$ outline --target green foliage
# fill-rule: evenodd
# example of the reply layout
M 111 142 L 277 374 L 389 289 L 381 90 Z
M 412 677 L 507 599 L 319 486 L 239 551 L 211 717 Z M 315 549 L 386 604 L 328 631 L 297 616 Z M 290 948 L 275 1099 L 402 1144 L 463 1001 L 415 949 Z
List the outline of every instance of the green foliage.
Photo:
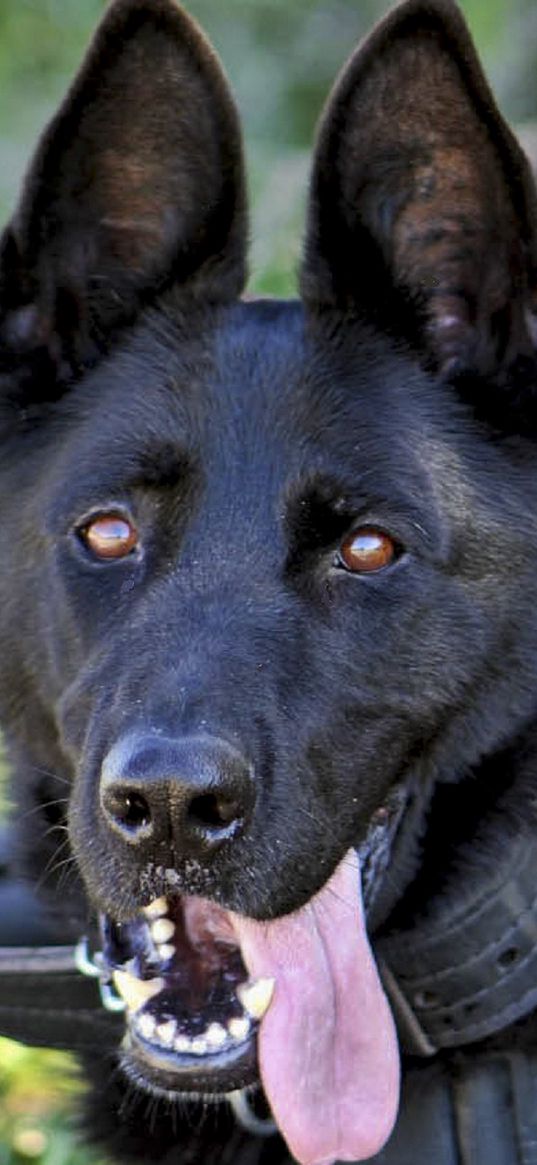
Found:
M 73 1063 L 68 1056 L 59 1053 L 33 1051 L 6 1040 L 0 1040 L 0 1165 L 27 1165 L 31 1162 L 41 1165 L 105 1165 L 104 1161 L 78 1144 L 73 1118 L 73 1099 L 80 1088 Z

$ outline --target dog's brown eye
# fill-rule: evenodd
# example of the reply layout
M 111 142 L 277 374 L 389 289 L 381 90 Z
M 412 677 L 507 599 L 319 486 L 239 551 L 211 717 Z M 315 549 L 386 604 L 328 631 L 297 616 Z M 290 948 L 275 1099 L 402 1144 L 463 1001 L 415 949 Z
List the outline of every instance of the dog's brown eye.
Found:
M 371 527 L 363 527 L 352 532 L 341 544 L 338 557 L 340 565 L 353 573 L 370 573 L 384 569 L 392 563 L 397 556 L 397 547 L 392 538 L 381 530 Z
M 97 515 L 81 529 L 80 536 L 85 544 L 95 557 L 105 560 L 121 559 L 130 554 L 138 544 L 138 532 L 132 523 L 122 515 L 114 513 Z

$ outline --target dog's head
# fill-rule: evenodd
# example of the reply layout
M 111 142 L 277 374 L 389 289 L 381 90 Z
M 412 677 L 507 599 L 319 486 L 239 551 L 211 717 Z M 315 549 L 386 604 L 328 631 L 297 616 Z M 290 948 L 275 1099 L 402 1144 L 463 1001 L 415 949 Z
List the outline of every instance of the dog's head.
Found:
M 397 1071 L 392 1026 L 364 935 L 355 850 L 398 793 L 462 774 L 518 731 L 533 709 L 537 584 L 536 375 L 532 315 L 536 255 L 532 187 L 524 157 L 497 112 L 460 17 L 448 0 L 409 0 L 380 26 L 342 72 L 321 123 L 313 169 L 300 303 L 243 302 L 246 223 L 240 138 L 234 106 L 214 55 L 191 20 L 169 0 L 117 0 L 109 11 L 68 98 L 40 144 L 15 218 L 3 236 L 0 284 L 1 524 L 0 694 L 3 722 L 34 801 L 42 806 L 41 828 L 67 826 L 68 848 L 92 911 L 100 915 L 105 957 L 129 1009 L 124 1066 L 140 1085 L 158 1092 L 230 1092 L 255 1079 L 257 1027 L 261 1074 L 277 1119 L 296 1156 L 305 1162 L 372 1154 L 388 1133 L 395 1112 Z M 52 843 L 33 818 L 40 863 L 53 863 Z

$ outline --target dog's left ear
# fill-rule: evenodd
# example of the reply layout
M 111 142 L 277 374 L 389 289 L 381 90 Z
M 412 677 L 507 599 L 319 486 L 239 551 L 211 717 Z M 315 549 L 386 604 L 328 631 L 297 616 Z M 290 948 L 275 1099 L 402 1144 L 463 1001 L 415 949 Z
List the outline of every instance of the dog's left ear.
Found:
M 421 352 L 425 363 L 449 375 L 464 370 L 502 378 L 524 356 L 532 357 L 531 312 L 537 284 L 536 214 L 533 183 L 525 157 L 497 109 L 462 16 L 451 0 L 408 0 L 390 14 L 352 58 L 336 84 L 320 126 L 313 171 L 302 287 L 304 299 L 315 308 L 334 306 L 362 314 L 391 331 L 407 337 Z

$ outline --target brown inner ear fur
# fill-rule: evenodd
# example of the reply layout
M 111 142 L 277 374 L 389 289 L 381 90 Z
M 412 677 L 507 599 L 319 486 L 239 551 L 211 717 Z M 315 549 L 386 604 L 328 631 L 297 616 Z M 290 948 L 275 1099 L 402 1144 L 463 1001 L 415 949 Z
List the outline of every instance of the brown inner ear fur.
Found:
M 436 366 L 448 370 L 458 364 L 484 369 L 530 348 L 525 321 L 529 288 L 535 277 L 534 193 L 526 161 L 496 107 L 460 13 L 449 0 L 411 0 L 391 13 L 353 58 L 337 84 L 320 128 L 312 186 L 312 197 L 303 288 L 306 298 L 314 302 L 371 305 L 375 295 L 381 300 L 391 280 L 422 313 L 425 325 L 421 337 Z
M 54 329 L 65 356 L 66 346 L 75 360 L 85 359 L 93 337 L 99 340 L 135 314 L 142 299 L 152 296 L 170 281 L 188 285 L 189 294 L 222 301 L 241 293 L 245 278 L 245 198 L 240 131 L 236 111 L 218 61 L 194 22 L 171 0 L 116 0 L 103 20 L 84 63 L 64 103 L 42 139 L 4 249 L 14 276 L 3 273 L 2 306 L 6 315 L 24 304 L 27 328 L 29 302 L 37 305 L 35 339 Z

